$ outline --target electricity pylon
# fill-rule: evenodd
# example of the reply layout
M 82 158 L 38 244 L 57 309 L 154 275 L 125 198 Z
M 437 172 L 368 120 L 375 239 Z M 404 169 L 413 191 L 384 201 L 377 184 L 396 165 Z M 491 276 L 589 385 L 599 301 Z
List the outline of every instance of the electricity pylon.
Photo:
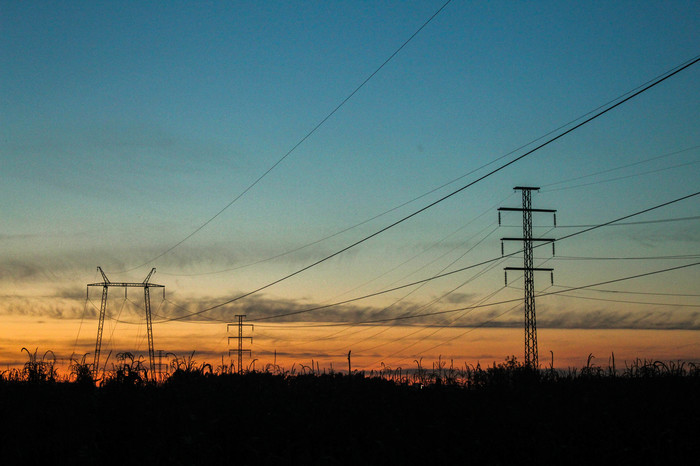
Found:
M 238 327 L 238 335 L 234 337 L 228 337 L 229 343 L 231 339 L 237 339 L 237 349 L 233 350 L 229 349 L 229 357 L 233 351 L 234 352 L 237 353 L 237 371 L 239 374 L 242 373 L 242 359 L 243 353 L 248 353 L 250 357 L 252 357 L 252 353 L 250 349 L 243 349 L 243 339 L 249 339 L 252 346 L 252 337 L 243 337 L 243 326 L 250 326 L 252 331 L 254 328 L 253 324 L 243 324 L 243 320 L 247 315 L 236 315 L 237 323 L 231 324 L 232 323 L 227 324 L 227 332 L 230 327 L 234 325 Z
M 538 368 L 538 354 L 534 286 L 534 271 L 550 271 L 553 283 L 553 268 L 537 268 L 533 266 L 533 242 L 551 242 L 554 254 L 554 238 L 532 238 L 532 212 L 548 212 L 554 214 L 554 224 L 556 228 L 556 210 L 548 209 L 532 209 L 531 204 L 531 191 L 539 191 L 540 187 L 527 187 L 517 186 L 513 189 L 522 191 L 522 208 L 499 208 L 499 226 L 501 222 L 501 211 L 521 211 L 523 216 L 523 234 L 522 238 L 507 237 L 501 238 L 502 255 L 504 253 L 503 241 L 522 241 L 524 262 L 522 267 L 505 267 L 506 281 L 507 286 L 507 270 L 522 270 L 524 274 L 524 316 L 525 338 L 525 364 L 533 368 Z
M 163 294 L 165 295 L 164 285 L 149 283 L 150 278 L 157 269 L 153 268 L 142 283 L 112 282 L 111 283 L 99 265 L 97 269 L 103 277 L 103 282 L 98 283 L 88 284 L 87 287 L 95 286 L 99 286 L 103 287 L 95 350 L 93 371 L 95 379 L 97 378 L 100 357 L 104 320 L 106 312 L 108 292 L 108 287 L 121 287 L 125 288 L 125 298 L 128 287 L 139 287 L 144 289 L 145 310 L 147 326 L 147 332 L 149 351 L 149 361 L 151 374 L 155 377 L 156 370 L 153 340 L 152 321 L 150 301 L 150 288 L 163 288 Z

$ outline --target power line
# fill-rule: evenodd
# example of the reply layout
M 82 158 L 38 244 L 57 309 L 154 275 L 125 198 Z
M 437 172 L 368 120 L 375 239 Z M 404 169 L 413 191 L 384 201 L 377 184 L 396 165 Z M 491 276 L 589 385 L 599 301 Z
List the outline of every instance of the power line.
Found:
M 402 266 L 436 246 L 462 230 L 475 221 L 492 211 L 493 207 L 489 207 L 482 213 L 465 224 L 418 254 L 374 278 L 360 285 L 337 296 L 338 297 L 342 296 L 366 285 Z M 443 272 L 460 260 L 484 241 L 497 230 L 497 227 L 469 248 L 457 258 L 444 267 L 438 273 Z M 460 246 L 455 247 L 441 255 L 441 256 L 425 264 L 404 277 L 405 278 L 423 269 L 458 248 Z M 416 288 L 403 296 L 399 298 L 379 312 L 383 312 L 399 303 L 412 293 L 416 292 L 420 288 Z M 347 331 L 354 327 L 354 325 L 348 325 L 347 328 L 326 336 L 310 341 L 326 340 L 333 336 Z M 486 227 L 463 242 L 462 245 L 471 240 L 479 235 L 495 224 L 495 223 Z M 513 195 L 511 194 L 495 205 L 498 205 Z M 352 333 L 351 335 L 365 331 L 366 329 L 362 329 L 357 332 Z M 393 283 L 401 282 L 401 278 Z M 184 309 L 182 307 L 175 305 L 177 308 Z
M 688 216 L 686 217 L 682 217 L 663 219 L 643 221 L 629 222 L 623 222 L 617 223 L 613 226 L 639 225 L 650 224 L 666 223 L 697 220 L 700 219 L 700 216 Z M 579 225 L 558 225 L 557 228 L 583 228 L 593 226 L 589 224 L 581 224 Z
M 653 305 L 661 306 L 680 307 L 689 307 L 700 308 L 700 304 L 691 304 L 669 303 L 651 302 L 647 302 L 627 300 L 620 300 L 583 296 L 571 295 L 562 293 L 558 295 L 564 297 L 580 299 L 598 301 L 620 303 L 630 304 Z
M 482 271 L 463 282 L 457 287 L 443 294 L 439 297 L 428 303 L 418 308 L 419 309 L 425 308 L 433 305 L 477 278 L 484 274 L 486 271 Z M 494 228 L 493 230 L 457 258 L 455 259 L 449 264 L 442 268 L 438 274 L 443 272 L 460 260 L 470 252 L 476 248 L 492 234 L 498 229 Z M 386 307 L 385 307 L 376 313 L 384 312 L 406 299 L 407 297 L 416 292 L 429 282 L 423 282 L 421 285 L 405 294 Z M 329 336 L 334 336 L 350 329 L 356 325 L 350 325 L 346 328 Z M 324 339 L 329 339 L 325 337 L 310 341 L 312 342 Z M 380 332 L 372 336 L 373 337 L 378 335 L 384 332 Z M 367 329 L 364 329 L 354 333 L 359 333 Z M 485 230 L 481 230 L 480 234 Z M 490 266 L 494 267 L 495 265 Z
M 350 303 L 398 290 L 436 279 L 448 276 L 473 268 L 500 260 L 520 253 L 523 251 L 515 251 L 515 252 L 494 258 L 424 279 L 416 281 L 389 289 L 380 291 L 334 303 L 317 306 L 301 310 L 270 316 L 248 320 L 254 322 L 285 317 L 302 314 Z M 623 220 L 659 209 L 696 196 L 700 195 L 700 191 L 644 209 L 604 223 L 592 226 L 588 228 L 563 236 L 557 240 L 561 241 L 603 227 L 611 225 Z M 199 315 L 235 301 L 253 293 L 251 292 L 222 304 L 214 306 L 198 311 L 179 316 L 169 318 L 158 321 L 158 323 L 181 320 L 191 317 Z M 182 309 L 182 306 L 176 306 Z
M 451 326 L 456 322 L 467 314 L 477 308 L 473 307 L 472 308 L 461 313 L 447 324 L 439 326 L 433 332 L 421 338 L 424 340 Z M 405 336 L 395 339 L 384 344 L 366 349 L 363 351 L 369 351 L 378 347 L 396 343 L 398 341 L 421 332 L 430 327 L 423 327 L 422 329 L 412 332 Z M 493 292 L 489 295 L 479 300 L 477 303 L 482 303 L 490 299 L 503 290 L 507 288 L 507 286 L 503 286 L 503 287 Z M 404 347 L 400 350 L 393 353 L 387 356 L 389 358 L 419 343 L 419 340 L 409 345 Z M 489 267 L 487 271 L 494 269 L 498 264 L 496 263 Z M 549 259 L 545 259 L 542 263 L 538 264 L 538 267 L 543 265 L 549 261 Z M 521 303 L 517 303 L 513 308 L 519 307 Z
M 396 342 L 417 334 L 425 330 L 428 327 L 422 327 L 413 332 L 390 341 L 361 350 L 364 351 L 370 351 Z M 442 327 L 424 338 L 426 338 L 433 335 L 443 328 L 447 327 L 463 317 L 475 309 L 476 307 L 467 309 L 454 318 L 448 325 Z M 477 303 L 482 303 L 495 296 L 507 287 L 504 286 L 497 290 L 477 301 Z M 489 271 L 496 267 L 499 264 L 494 264 L 485 271 Z M 453 290 L 439 298 L 440 300 L 455 290 Z M 354 343 L 356 344 L 366 341 L 366 338 Z M 436 300 L 429 304 L 430 306 L 439 300 Z M 389 327 L 381 332 L 388 330 Z M 406 348 L 405 346 L 402 350 Z M 394 356 L 391 355 L 387 357 Z
M 443 299 L 469 283 L 479 278 L 500 264 L 496 262 L 470 277 L 457 286 L 429 302 L 403 315 L 409 315 L 423 309 L 429 308 Z M 304 342 L 309 343 L 331 339 L 332 337 L 362 324 L 351 323 L 344 325 L 345 328 L 327 336 Z M 373 338 L 387 331 L 388 327 L 372 335 L 362 338 L 352 344 L 357 344 Z M 406 295 L 383 309 L 377 312 L 377 314 L 385 311 L 409 295 Z M 329 325 L 307 325 L 303 326 L 295 326 L 295 328 L 307 328 L 311 327 L 318 328 L 322 328 Z M 478 301 L 481 302 L 490 298 L 506 287 L 504 287 Z M 372 327 L 366 327 L 347 336 L 354 335 L 374 328 Z M 382 345 L 364 350 L 372 350 Z M 334 351 L 337 349 L 332 349 L 329 351 Z
M 585 291 L 591 291 L 601 293 L 615 293 L 641 295 L 667 296 L 688 297 L 700 297 L 700 294 L 665 293 L 658 293 L 631 291 L 609 290 L 599 290 L 592 288 L 586 288 Z M 510 312 L 520 306 L 520 303 L 517 304 L 504 312 L 492 318 L 472 327 L 466 332 L 460 334 L 455 337 L 445 341 L 442 344 L 449 342 L 492 322 L 499 317 Z M 615 300 L 602 300 L 605 301 L 620 302 L 625 303 L 670 306 L 679 306 L 678 304 L 670 303 L 647 302 Z M 566 288 L 562 291 L 566 292 L 573 287 L 562 285 L 553 285 L 559 288 Z M 586 299 L 585 297 L 562 294 L 560 296 Z M 297 326 L 294 328 L 318 327 L 320 326 Z M 424 352 L 435 348 L 441 345 L 436 345 L 432 347 L 422 351 Z M 363 349 L 366 351 L 377 348 L 376 347 Z M 690 307 L 698 307 L 692 305 Z M 339 325 L 337 324 L 330 324 L 331 325 Z M 328 326 L 329 324 L 324 325 Z
M 627 92 L 587 113 L 566 123 L 531 141 L 518 147 L 499 157 L 441 185 L 396 206 L 388 209 L 367 219 L 311 242 L 275 255 L 237 266 L 214 271 L 184 274 L 159 272 L 164 275 L 179 276 L 197 276 L 218 274 L 238 270 L 274 260 L 305 249 L 364 225 L 415 202 L 493 164 L 502 159 L 566 127 L 634 91 L 643 86 L 639 86 L 632 91 Z M 598 175 L 645 163 L 692 150 L 700 147 L 695 146 L 632 163 L 550 184 L 544 185 L 543 188 Z M 561 189 L 570 189 L 570 187 L 548 190 L 544 188 L 543 192 L 555 191 Z M 640 175 L 639 174 L 627 176 L 629 177 Z M 614 179 L 601 182 L 614 181 Z M 642 174 L 657 172 L 653 171 Z M 566 228 L 571 226 L 560 226 Z M 657 171 L 669 169 L 665 168 Z M 586 185 L 577 185 L 577 187 Z
M 696 145 L 691 147 L 679 150 L 653 157 L 635 162 L 588 174 L 571 178 L 558 182 L 542 185 L 542 188 L 547 188 L 554 186 L 595 176 L 619 170 L 646 163 L 663 158 L 667 158 L 668 157 L 700 148 L 700 145 Z
M 336 296 L 336 298 L 340 297 L 365 286 L 388 274 L 410 262 L 448 239 L 464 229 L 475 221 L 482 217 L 492 210 L 491 206 L 480 214 L 472 219 L 465 224 L 417 254 L 375 277 L 359 285 Z M 459 246 L 454 247 L 437 258 L 423 265 L 417 269 L 388 285 L 391 286 L 427 267 L 457 249 Z M 471 247 L 457 259 L 448 265 L 447 268 L 463 257 L 487 238 L 483 238 Z M 463 242 L 462 245 L 476 237 L 492 225 L 489 225 Z M 512 194 L 500 202 L 502 203 L 508 198 L 512 196 Z M 493 233 L 492 231 L 487 237 Z M 444 268 L 441 272 L 445 270 Z
M 179 276 L 196 276 L 218 274 L 242 269 L 270 261 L 299 251 L 320 243 L 375 220 L 427 196 L 493 164 L 502 159 L 543 139 L 626 96 L 641 88 L 666 74 L 664 73 L 578 117 L 522 145 L 495 159 L 403 203 L 377 214 L 370 218 L 350 226 L 314 241 L 269 257 L 238 266 L 214 271 L 184 274 L 160 272 L 164 275 Z M 677 151 L 630 164 L 551 184 L 543 185 L 546 187 L 609 172 L 688 151 L 700 146 L 694 146 L 689 148 Z M 164 255 L 190 238 L 188 236 L 169 250 L 157 257 L 142 265 L 145 265 Z M 229 205 L 216 214 L 217 216 L 231 205 Z M 189 235 L 194 235 L 198 230 Z M 207 225 L 203 224 L 199 229 Z
M 478 263 L 425 279 L 378 292 L 366 295 L 362 297 L 354 298 L 337 303 L 278 315 L 258 318 L 250 321 L 258 321 L 290 316 L 310 312 L 337 305 L 347 304 L 347 303 L 371 297 L 419 284 L 428 281 L 447 276 L 489 263 L 521 253 L 523 251 L 518 251 Z M 695 193 L 666 202 L 604 223 L 592 226 L 586 229 L 561 237 L 556 241 L 562 241 L 575 236 L 606 226 L 610 225 L 622 220 L 646 213 L 687 199 L 696 196 L 700 195 L 700 191 Z
M 620 294 L 643 295 L 663 296 L 680 297 L 700 297 L 700 294 L 674 293 L 647 292 L 632 291 L 620 290 L 603 290 L 590 288 L 585 290 L 588 291 L 602 293 Z M 556 287 L 565 288 L 567 289 L 572 287 L 565 285 L 553 285 Z
M 386 210 L 372 217 L 314 241 L 269 257 L 238 266 L 215 271 L 185 274 L 180 274 L 164 272 L 159 272 L 164 275 L 181 276 L 193 276 L 210 275 L 228 272 L 238 270 L 270 261 L 299 251 L 333 238 L 386 215 L 438 191 L 503 159 L 531 145 L 564 128 L 605 107 L 639 89 L 663 75 L 663 74 L 613 99 L 578 117 L 573 119 L 546 133 L 500 156 L 449 181 L 407 201 Z
M 411 315 L 422 309 L 429 309 L 441 301 L 448 296 L 484 275 L 500 264 L 496 262 L 483 269 L 462 282 L 455 287 L 435 298 L 431 301 L 403 315 Z M 353 343 L 354 344 L 361 343 L 377 336 L 389 330 L 386 328 L 370 336 L 361 339 Z M 501 291 L 504 287 L 485 297 L 480 299 L 478 302 L 482 302 L 491 298 Z M 384 345 L 377 346 L 365 349 L 364 351 L 371 350 Z M 462 314 L 456 318 L 461 318 L 463 314 Z M 418 330 L 415 334 L 422 330 Z
M 395 339 L 381 344 L 362 349 L 361 351 L 370 351 L 390 345 L 419 333 L 430 327 L 423 327 L 419 329 Z M 424 339 L 432 336 L 441 330 L 451 325 L 475 309 L 476 307 L 466 310 L 456 317 L 446 326 L 442 326 L 428 335 L 421 337 Z M 418 344 L 418 340 L 402 348 L 398 351 L 388 355 L 387 358 L 394 356 L 404 350 Z M 481 302 L 491 298 L 499 293 L 507 287 L 504 286 L 479 301 Z
M 406 40 L 377 68 L 358 86 L 290 149 L 261 175 L 237 196 L 210 218 L 183 239 L 160 254 L 141 264 L 125 271 L 128 272 L 149 264 L 172 251 L 200 231 L 241 198 L 271 172 L 308 139 L 328 120 L 371 80 L 377 74 L 442 11 L 452 0 L 448 0 L 429 18 Z
M 494 321 L 502 316 L 511 312 L 519 307 L 521 303 L 519 303 L 489 319 L 471 327 L 467 330 L 451 338 L 444 340 L 439 343 L 428 348 L 422 350 L 420 354 L 424 353 L 431 350 L 462 337 L 467 334 L 472 332 Z M 404 357 L 398 361 L 402 361 L 409 357 Z M 377 364 L 376 363 L 370 364 L 372 365 Z M 377 362 L 383 362 L 382 360 Z
M 423 317 L 447 314 L 467 310 L 490 307 L 517 302 L 521 302 L 522 298 L 516 298 L 497 302 L 475 305 L 454 309 L 439 311 L 428 313 L 400 316 L 392 318 L 378 319 L 353 322 L 355 324 L 373 324 L 400 321 Z M 543 297 L 553 295 L 557 295 L 571 291 L 587 289 L 598 286 L 625 281 L 629 280 L 677 270 L 700 265 L 700 261 L 688 264 L 644 273 L 600 282 L 586 285 L 571 287 L 557 291 L 538 293 L 536 297 Z M 348 322 L 324 325 L 328 327 L 348 325 Z
M 619 220 L 623 220 L 628 218 L 655 210 L 659 208 L 663 207 L 688 199 L 698 195 L 700 195 L 700 191 L 666 202 L 650 208 L 645 209 L 629 215 L 601 224 L 592 226 L 583 230 L 567 235 L 558 239 L 558 241 L 572 237 L 592 230 L 611 225 Z
M 627 175 L 594 182 L 591 182 L 551 189 L 546 189 L 542 191 L 545 193 L 572 189 L 617 181 L 634 177 L 658 173 L 664 171 L 696 164 L 700 163 L 700 161 L 693 161 L 690 162 L 679 164 L 668 167 L 661 168 L 644 172 Z
M 673 259 L 677 260 L 680 259 L 682 260 L 687 259 L 700 258 L 700 254 L 690 254 L 688 255 L 680 255 L 658 256 L 647 256 L 625 257 L 596 257 L 574 256 L 557 256 L 552 259 L 557 260 L 586 260 L 590 261 L 617 260 L 669 260 Z
M 512 307 L 490 319 L 481 323 L 458 335 L 421 351 L 419 354 L 421 354 L 448 343 L 489 323 L 503 315 L 512 311 L 520 306 L 520 301 Z M 435 331 L 423 337 L 424 340 L 451 326 L 453 324 L 458 320 L 477 308 L 476 306 L 472 306 L 471 308 L 464 312 L 447 324 L 439 326 Z M 405 338 L 416 334 L 430 327 L 424 327 L 416 331 L 412 332 L 407 335 L 381 345 L 366 349 L 363 351 L 368 351 L 388 344 L 392 344 Z M 406 346 L 395 352 L 385 357 L 385 358 L 389 358 L 393 357 L 418 343 L 418 340 L 410 345 Z M 504 286 L 481 300 L 478 302 L 482 302 L 491 298 L 507 287 Z M 383 361 L 384 357 L 381 361 L 377 361 L 371 364 L 373 365 Z M 407 358 L 405 358 L 398 360 L 401 361 Z M 496 267 L 494 265 L 491 269 Z
M 644 277 L 667 272 L 700 265 L 700 262 L 693 263 L 644 273 L 582 286 L 573 287 L 558 291 L 545 292 L 537 294 L 536 297 L 541 297 L 561 294 L 566 292 L 584 289 Z M 447 314 L 474 308 L 479 308 L 488 307 L 522 301 L 522 298 L 517 298 L 498 302 L 469 306 L 461 308 L 414 315 L 383 319 L 370 320 L 358 322 L 364 324 L 372 324 L 390 322 L 402 320 L 406 320 L 415 318 Z
M 697 57 L 681 65 L 637 91 L 627 97 L 600 111 L 569 129 L 551 138 L 510 161 L 501 165 L 471 182 L 434 201 L 418 210 L 359 240 L 327 256 L 291 273 L 258 288 L 190 315 L 196 315 L 213 310 L 252 295 L 268 288 L 297 275 L 347 251 L 369 240 L 404 222 L 459 193 L 515 163 L 599 117 L 677 74 L 700 61 L 700 57 Z M 169 320 L 181 320 L 188 316 L 180 316 Z
M 535 143 L 565 128 L 603 108 L 615 102 L 650 83 L 667 73 L 664 73 L 627 92 L 626 92 L 586 113 L 565 123 L 554 129 L 500 156 L 449 181 L 407 201 L 386 210 L 372 217 L 314 241 L 269 257 L 238 266 L 215 271 L 185 274 L 179 274 L 164 272 L 159 272 L 164 275 L 181 276 L 197 276 L 223 273 L 238 270 L 276 259 L 302 250 L 342 234 L 373 221 L 423 198 L 457 182 Z

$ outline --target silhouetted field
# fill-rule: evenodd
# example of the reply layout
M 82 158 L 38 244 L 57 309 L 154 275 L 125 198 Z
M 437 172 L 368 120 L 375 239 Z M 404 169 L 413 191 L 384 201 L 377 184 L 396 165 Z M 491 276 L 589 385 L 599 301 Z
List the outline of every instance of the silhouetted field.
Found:
M 371 373 L 320 373 L 304 366 L 300 373 L 275 366 L 242 374 L 185 359 L 177 360 L 168 379 L 161 383 L 150 382 L 140 361 L 123 354 L 96 388 L 89 365 L 76 363 L 66 381 L 59 378 L 46 358 L 40 361 L 32 354 L 23 370 L 4 372 L 0 381 L 0 418 L 4 429 L 0 439 L 4 464 L 282 464 L 613 464 L 681 464 L 697 460 L 700 428 L 700 369 L 692 364 L 636 361 L 620 370 L 592 366 L 566 371 L 529 369 L 512 358 L 490 367 L 449 368 L 440 363 L 427 370 L 420 367 L 410 372 L 387 370 Z

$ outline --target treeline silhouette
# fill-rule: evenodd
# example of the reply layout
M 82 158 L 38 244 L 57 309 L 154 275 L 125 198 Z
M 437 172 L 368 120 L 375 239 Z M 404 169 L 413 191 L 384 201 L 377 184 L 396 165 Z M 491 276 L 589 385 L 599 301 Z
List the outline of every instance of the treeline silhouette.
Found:
M 553 368 L 532 369 L 512 357 L 490 366 L 455 366 L 440 359 L 428 368 L 418 359 L 410 370 L 383 366 L 379 371 L 334 372 L 304 365 L 288 369 L 272 364 L 238 374 L 229 366 L 198 363 L 192 355 L 174 358 L 164 381 L 152 381 L 142 359 L 122 352 L 95 384 L 92 365 L 73 359 L 69 374 L 60 377 L 51 351 L 41 357 L 25 349 L 29 359 L 24 367 L 2 372 L 0 379 L 0 419 L 4 431 L 0 439 L 5 464 L 119 464 L 321 464 L 592 464 L 673 464 L 697 457 L 700 410 L 700 367 L 691 363 L 636 360 L 616 369 L 613 357 L 606 366 L 595 365 L 592 355 L 584 368 L 563 370 Z

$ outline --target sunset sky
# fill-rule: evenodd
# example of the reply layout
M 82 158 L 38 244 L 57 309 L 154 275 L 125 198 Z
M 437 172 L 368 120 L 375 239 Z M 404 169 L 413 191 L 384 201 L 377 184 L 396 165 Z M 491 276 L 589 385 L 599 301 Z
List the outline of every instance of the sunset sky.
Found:
M 152 281 L 166 287 L 152 292 L 155 348 L 217 362 L 228 350 L 226 324 L 242 313 L 254 324 L 252 351 L 259 364 L 319 362 L 345 370 L 350 349 L 357 369 L 454 359 L 455 364 L 500 361 L 510 354 L 523 357 L 522 277 L 513 271 L 505 288 L 503 266 L 523 266 L 520 254 L 366 299 L 282 318 L 275 316 L 372 294 L 501 257 L 500 238 L 521 235 L 521 216 L 507 211 L 498 226 L 497 207 L 520 207 L 518 186 L 539 186 L 532 207 L 557 210 L 557 229 L 550 214 L 534 213 L 536 236 L 560 238 L 700 191 L 700 64 L 693 65 L 582 127 L 436 205 L 322 263 L 233 303 L 181 319 L 273 283 L 373 234 L 466 185 L 578 123 L 580 119 L 700 54 L 700 5 L 697 1 L 537 2 L 453 2 L 425 1 L 211 2 L 1 2 L 0 15 L 0 368 L 25 360 L 20 348 L 53 350 L 59 358 L 93 352 L 101 290 L 92 287 L 86 301 L 86 284 L 102 281 L 97 265 L 114 281 L 140 282 L 156 266 Z M 561 292 L 537 298 L 540 362 L 548 362 L 552 351 L 558 366 L 581 365 L 591 352 L 604 363 L 613 351 L 619 360 L 638 358 L 700 360 L 700 265 L 568 292 L 567 287 L 581 287 L 700 262 L 700 195 L 556 243 L 556 256 L 548 246 L 536 249 L 536 266 L 555 268 L 553 286 L 547 273 L 536 273 L 535 289 L 542 293 Z M 147 353 L 142 293 L 111 288 L 102 350 Z M 452 311 L 399 321 L 393 317 Z M 517 253 L 520 245 L 509 243 L 504 252 Z

